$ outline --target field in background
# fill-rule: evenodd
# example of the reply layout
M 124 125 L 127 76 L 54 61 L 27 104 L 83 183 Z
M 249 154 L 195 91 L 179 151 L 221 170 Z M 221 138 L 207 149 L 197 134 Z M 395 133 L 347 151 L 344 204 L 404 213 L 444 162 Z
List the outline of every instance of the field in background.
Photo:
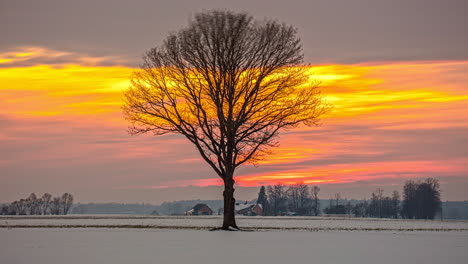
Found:
M 391 219 L 361 218 L 352 218 L 342 217 L 338 218 L 328 217 L 252 217 L 238 216 L 238 225 L 245 230 L 257 230 L 261 231 L 272 230 L 295 230 L 318 231 L 336 230 L 353 231 L 468 231 L 468 221 L 456 220 L 458 221 L 450 220 L 443 221 L 437 220 L 413 220 Z M 138 216 L 116 215 L 70 215 L 66 216 L 0 216 L 0 228 L 137 228 L 160 229 L 210 229 L 221 226 L 222 220 L 221 216 Z

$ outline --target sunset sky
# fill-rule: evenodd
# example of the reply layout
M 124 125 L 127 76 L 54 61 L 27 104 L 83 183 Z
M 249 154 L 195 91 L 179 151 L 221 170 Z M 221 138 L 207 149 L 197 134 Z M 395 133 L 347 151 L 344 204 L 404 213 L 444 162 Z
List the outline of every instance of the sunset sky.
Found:
M 129 86 L 129 76 L 140 63 L 143 52 L 161 43 L 169 32 L 184 27 L 193 13 L 214 8 L 247 11 L 257 18 L 275 18 L 298 28 L 312 80 L 320 81 L 323 96 L 334 107 L 322 120 L 320 127 L 302 127 L 280 133 L 280 146 L 256 166 L 246 165 L 237 172 L 237 199 L 254 199 L 260 185 L 302 182 L 321 186 L 321 199 L 328 199 L 333 193 L 340 192 L 343 197 L 359 199 L 369 197 L 371 192 L 380 187 L 388 194 L 395 190 L 401 191 L 405 180 L 434 177 L 440 180 L 443 200 L 468 200 L 468 65 L 467 2 L 463 0 L 433 1 L 414 0 L 406 1 L 335 0 L 301 1 L 174 1 L 90 1 L 20 1 L 0 2 L 0 197 L 0 202 L 8 202 L 31 194 L 72 192 L 77 202 L 139 202 L 158 203 L 169 200 L 221 198 L 220 182 L 191 145 L 179 135 L 153 136 L 129 136 L 126 130 L 128 123 L 122 118 L 121 105 L 122 92 Z

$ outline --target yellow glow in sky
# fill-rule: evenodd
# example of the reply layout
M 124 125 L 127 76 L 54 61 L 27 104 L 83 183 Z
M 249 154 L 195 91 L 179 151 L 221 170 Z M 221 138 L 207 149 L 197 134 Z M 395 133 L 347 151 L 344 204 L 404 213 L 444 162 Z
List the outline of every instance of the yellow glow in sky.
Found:
M 298 128 L 298 131 L 314 131 L 318 134 L 332 126 L 352 125 L 369 126 L 382 130 L 460 127 L 468 128 L 468 117 L 464 113 L 468 113 L 468 61 L 446 62 L 413 62 L 378 64 L 332 65 L 318 65 L 309 68 L 311 84 L 318 81 L 325 100 L 333 105 L 333 110 L 323 118 L 323 128 Z M 19 118 L 42 118 L 46 120 L 53 120 L 57 118 L 71 122 L 90 122 L 99 120 L 101 126 L 118 127 L 124 130 L 128 123 L 122 118 L 121 107 L 122 92 L 129 86 L 129 78 L 134 69 L 122 66 L 107 67 L 101 66 L 85 66 L 77 64 L 66 64 L 62 65 L 38 65 L 0 68 L 0 103 L 2 107 L 2 114 L 12 119 Z M 308 137 L 314 138 L 312 133 L 300 138 L 282 134 L 280 147 L 274 149 L 268 160 L 258 162 L 264 166 L 291 164 L 319 157 L 329 157 L 334 155 L 349 154 L 347 149 L 352 148 L 352 154 L 367 155 L 379 154 L 379 150 L 357 150 L 356 147 L 369 141 L 375 141 L 372 135 L 365 137 L 354 134 L 348 136 L 339 143 L 310 141 Z M 307 183 L 332 182 L 343 182 L 364 173 L 392 171 L 392 166 L 401 166 L 395 163 L 383 164 L 372 163 L 353 166 L 326 166 L 315 171 L 314 176 L 308 170 L 294 170 L 239 177 L 240 182 L 246 186 L 268 183 L 303 181 Z M 39 49 L 33 49 L 14 53 L 0 54 L 0 62 L 3 66 L 33 57 L 41 56 L 46 51 Z M 407 170 L 416 170 L 420 164 L 433 166 L 429 163 L 414 162 L 405 164 Z M 51 56 L 62 56 L 69 53 L 59 52 Z M 86 57 L 78 61 L 97 61 Z M 340 178 L 330 176 L 331 173 L 344 176 Z

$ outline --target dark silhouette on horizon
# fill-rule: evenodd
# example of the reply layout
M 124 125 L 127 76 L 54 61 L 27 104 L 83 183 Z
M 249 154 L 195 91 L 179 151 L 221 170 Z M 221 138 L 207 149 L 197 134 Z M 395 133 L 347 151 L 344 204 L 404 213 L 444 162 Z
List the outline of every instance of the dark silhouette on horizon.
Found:
M 1 207 L 0 211 L 0 215 L 63 215 L 67 215 L 73 205 L 74 196 L 69 193 L 65 193 L 61 196 L 55 197 L 48 193 L 45 193 L 42 197 L 38 198 L 35 193 L 31 193 L 29 197 L 25 199 L 21 199 L 10 204 L 6 204 Z

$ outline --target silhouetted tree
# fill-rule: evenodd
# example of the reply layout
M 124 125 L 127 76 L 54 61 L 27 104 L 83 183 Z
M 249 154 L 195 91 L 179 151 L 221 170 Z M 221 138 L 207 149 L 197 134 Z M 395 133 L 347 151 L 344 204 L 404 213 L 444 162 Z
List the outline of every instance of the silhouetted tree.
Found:
M 366 200 L 363 202 L 357 203 L 357 204 L 353 206 L 352 211 L 353 215 L 357 217 L 365 217 L 369 216 L 369 206 L 367 201 Z
M 264 186 L 261 186 L 260 190 L 258 194 L 257 203 L 261 205 L 262 207 L 263 213 L 264 215 L 268 215 L 268 209 L 269 211 L 268 204 L 268 199 L 266 194 L 266 190 Z
M 26 199 L 26 203 L 27 209 L 30 215 L 35 215 L 40 214 L 41 200 L 37 198 L 37 197 L 35 193 L 31 193 L 29 197 Z
M 339 193 L 337 193 L 333 196 L 335 197 L 330 198 L 330 203 L 328 207 L 324 209 L 324 212 L 327 214 L 346 214 L 347 212 L 346 207 L 342 202 L 341 194 Z
M 285 186 L 279 183 L 279 184 L 272 186 L 267 186 L 267 194 L 266 210 L 264 210 L 264 215 L 279 215 L 287 212 L 290 213 L 294 213 L 298 215 L 308 215 L 315 214 L 315 209 L 317 209 L 317 214 L 318 216 L 319 204 L 318 193 L 320 189 L 314 185 L 315 197 L 310 197 L 309 186 L 301 183 Z M 262 186 L 259 193 L 259 200 L 260 202 L 265 188 Z M 316 202 L 317 207 L 313 206 Z
M 238 228 L 235 220 L 234 175 L 237 168 L 244 163 L 261 159 L 269 147 L 276 146 L 278 133 L 281 129 L 294 127 L 300 124 L 317 125 L 318 118 L 326 111 L 315 85 L 306 87 L 309 75 L 304 67 L 298 67 L 304 61 L 300 41 L 294 28 L 272 20 L 256 21 L 248 14 L 225 11 L 210 11 L 196 14 L 188 27 L 168 36 L 161 46 L 149 50 L 145 55 L 141 70 L 135 72 L 131 79 L 131 87 L 125 92 L 123 110 L 125 118 L 132 124 L 128 131 L 133 135 L 150 132 L 156 135 L 171 133 L 180 133 L 194 144 L 201 156 L 224 182 L 224 210 L 223 229 Z
M 62 211 L 64 215 L 67 215 L 70 209 L 73 204 L 73 195 L 72 195 L 68 193 L 64 193 L 61 198 L 62 206 Z
M 415 218 L 417 210 L 417 188 L 418 184 L 414 181 L 412 180 L 408 180 L 405 184 L 403 190 L 403 195 L 402 212 L 401 210 L 402 217 L 406 218 L 411 219 Z
M 295 185 L 297 190 L 298 198 L 297 196 L 298 202 L 298 206 L 297 213 L 300 215 L 310 215 L 312 210 L 311 205 L 311 201 L 309 189 L 309 186 L 301 182 L 301 183 Z
M 394 191 L 392 197 L 388 197 L 384 196 L 384 190 L 379 187 L 376 191 L 371 194 L 371 199 L 367 209 L 367 216 L 371 217 L 386 218 L 397 218 L 399 211 L 399 196 L 398 192 Z
M 292 184 L 291 186 L 290 184 L 287 190 L 288 201 L 288 205 L 289 211 L 296 212 L 298 212 L 299 208 L 299 188 L 297 184 Z
M 46 215 L 48 213 L 50 205 L 52 199 L 52 195 L 48 193 L 44 193 L 44 194 L 41 198 L 42 202 L 41 205 L 41 209 L 42 215 Z
M 50 205 L 50 210 L 52 215 L 57 215 L 61 214 L 63 206 L 62 205 L 62 201 L 60 197 L 54 197 Z
M 0 210 L 0 215 L 5 215 L 9 214 L 8 205 L 6 204 L 2 204 L 2 208 Z
M 400 211 L 400 196 L 399 192 L 395 190 L 392 195 L 392 210 L 391 208 L 392 213 L 392 217 L 396 219 L 397 219 Z
M 270 206 L 270 215 L 278 215 L 286 211 L 287 211 L 287 205 L 288 199 L 287 194 L 284 187 L 285 186 L 280 183 L 277 184 L 273 186 L 268 186 L 267 190 L 268 194 L 268 202 Z
M 313 211 L 315 216 L 318 216 L 320 212 L 320 201 L 318 195 L 320 191 L 320 188 L 317 186 L 313 186 L 311 190 L 312 194 L 313 207 Z
M 352 215 L 352 211 L 353 207 L 350 201 L 348 201 L 345 205 L 345 211 L 348 216 L 351 216 Z
M 419 210 L 417 216 L 418 218 L 425 219 L 434 219 L 435 215 L 439 211 L 441 206 L 440 193 L 440 186 L 438 180 L 431 178 L 427 178 L 426 180 L 420 183 L 417 189 L 417 202 Z
M 369 207 L 369 215 L 372 217 L 377 217 L 382 218 L 383 216 L 383 198 L 384 200 L 383 194 L 383 190 L 379 188 L 376 191 L 371 194 L 371 197 Z
M 440 186 L 438 180 L 431 178 L 427 178 L 424 182 L 418 181 L 406 181 L 404 188 L 404 197 L 401 214 L 404 218 L 429 219 L 434 219 L 435 215 L 439 211 L 441 206 L 440 193 Z
M 14 201 L 11 205 L 12 210 L 12 214 L 17 215 L 26 215 L 27 213 L 28 207 L 27 202 L 25 199 L 21 199 L 18 201 Z
M 70 193 L 66 193 L 61 197 L 57 197 L 53 199 L 51 195 L 46 192 L 41 198 L 37 198 L 36 193 L 31 193 L 26 199 L 22 199 L 15 201 L 10 204 L 3 205 L 2 209 L 0 214 L 17 215 L 44 215 L 50 212 L 52 214 L 58 215 L 63 213 L 66 214 L 68 213 L 73 203 L 73 197 Z

